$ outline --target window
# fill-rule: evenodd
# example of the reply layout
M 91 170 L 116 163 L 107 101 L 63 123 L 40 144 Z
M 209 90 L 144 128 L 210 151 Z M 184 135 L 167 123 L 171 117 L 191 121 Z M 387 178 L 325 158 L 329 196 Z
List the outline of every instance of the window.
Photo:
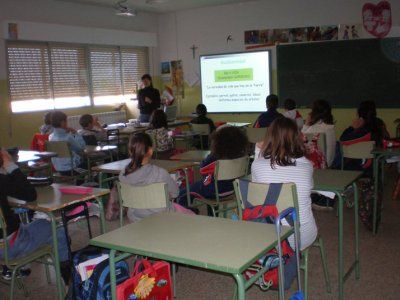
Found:
M 19 112 L 44 110 L 96 105 L 102 105 L 116 103 L 121 103 L 136 97 L 137 83 L 141 75 L 148 72 L 148 55 L 147 48 L 140 48 L 93 46 L 69 44 L 18 42 L 7 42 L 9 84 L 12 112 Z

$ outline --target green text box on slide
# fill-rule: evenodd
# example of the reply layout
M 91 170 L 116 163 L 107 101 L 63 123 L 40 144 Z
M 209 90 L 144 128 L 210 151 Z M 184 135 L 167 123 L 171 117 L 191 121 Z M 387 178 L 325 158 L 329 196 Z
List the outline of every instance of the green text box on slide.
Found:
M 251 68 L 245 68 L 241 69 L 236 69 L 218 70 L 214 71 L 215 78 L 215 82 L 221 82 L 242 81 L 248 81 L 253 80 L 253 69 Z

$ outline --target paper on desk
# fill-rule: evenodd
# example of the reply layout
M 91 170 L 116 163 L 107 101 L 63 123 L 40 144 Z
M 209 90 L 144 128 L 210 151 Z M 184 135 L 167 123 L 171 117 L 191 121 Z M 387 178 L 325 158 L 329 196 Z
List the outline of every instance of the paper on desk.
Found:
M 334 199 L 335 197 L 335 193 L 331 192 L 325 191 L 312 190 L 312 192 L 315 192 L 322 195 L 327 197 L 331 199 Z
M 395 163 L 400 161 L 400 156 L 395 156 L 391 157 L 387 159 L 386 160 L 387 163 Z

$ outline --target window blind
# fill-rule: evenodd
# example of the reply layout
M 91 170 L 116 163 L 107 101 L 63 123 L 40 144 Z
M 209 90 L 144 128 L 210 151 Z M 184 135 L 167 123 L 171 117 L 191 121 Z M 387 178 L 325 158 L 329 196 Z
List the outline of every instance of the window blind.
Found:
M 137 90 L 137 84 L 143 74 L 149 73 L 148 54 L 147 48 L 131 48 L 121 47 L 121 53 L 123 81 L 124 93 L 126 97 L 132 98 L 136 98 Z
M 34 110 L 53 109 L 51 82 L 49 68 L 49 55 L 47 45 L 43 43 L 29 43 L 29 45 L 17 43 L 7 43 L 8 70 L 9 87 L 12 110 L 15 112 L 23 111 L 27 109 Z
M 122 102 L 123 94 L 121 78 L 121 62 L 119 48 L 117 47 L 90 47 L 90 62 L 91 70 L 93 99 L 95 105 L 101 104 Z
M 88 81 L 87 66 L 84 46 L 74 45 L 57 45 L 50 44 L 51 70 L 53 85 L 53 93 L 56 108 L 61 108 L 83 106 L 90 105 L 90 101 L 88 85 Z

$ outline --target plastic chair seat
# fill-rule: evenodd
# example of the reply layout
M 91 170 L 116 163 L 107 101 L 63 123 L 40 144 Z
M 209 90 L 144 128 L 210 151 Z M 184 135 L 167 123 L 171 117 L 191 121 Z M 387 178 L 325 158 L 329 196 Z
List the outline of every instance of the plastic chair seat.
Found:
M 216 199 L 200 198 L 195 198 L 196 201 L 199 201 L 204 203 L 204 204 L 217 207 L 218 206 L 221 204 L 226 204 L 232 202 L 236 202 L 236 199 L 234 194 L 228 196 L 221 198 L 220 197 L 219 203 Z
M 33 252 L 23 257 L 9 260 L 7 266 L 11 268 L 19 265 L 22 266 L 37 260 L 43 256 L 52 254 L 52 247 L 49 245 L 43 245 L 37 249 Z M 6 264 L 4 260 L 0 259 L 0 264 Z

